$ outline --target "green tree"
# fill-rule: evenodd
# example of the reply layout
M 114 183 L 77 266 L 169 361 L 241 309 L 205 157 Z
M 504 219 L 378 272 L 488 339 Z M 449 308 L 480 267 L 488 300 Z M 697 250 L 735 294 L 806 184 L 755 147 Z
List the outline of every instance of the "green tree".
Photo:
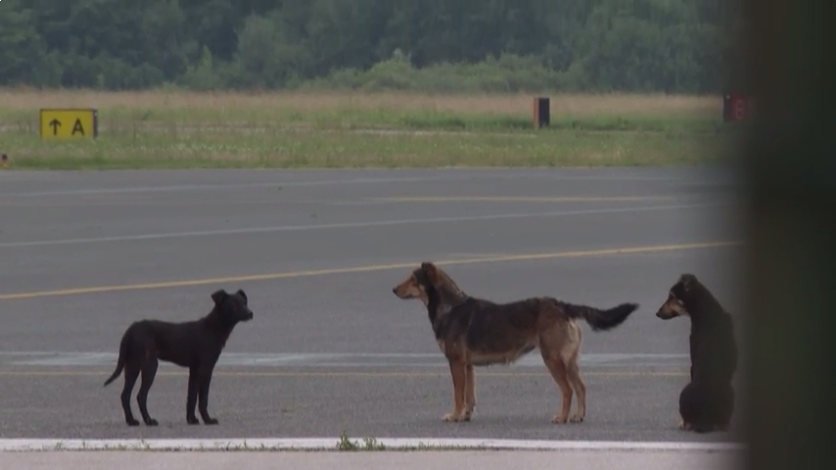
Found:
M 343 85 L 358 86 L 357 80 L 372 80 L 371 88 L 426 86 L 459 89 L 478 82 L 492 89 L 550 86 L 592 91 L 603 90 L 686 92 L 717 91 L 742 78 L 734 74 L 744 54 L 734 39 L 741 26 L 740 0 L 485 0 L 478 2 L 452 2 L 443 0 L 149 0 L 140 3 L 133 0 L 33 0 L 4 4 L 0 10 L 0 85 L 29 84 L 39 86 L 91 87 L 117 89 L 154 87 L 166 82 L 197 88 L 287 88 L 313 81 L 345 80 Z M 426 67 L 455 67 L 458 84 L 422 73 Z
M 34 83 L 37 79 L 33 73 L 45 56 L 46 47 L 42 38 L 37 32 L 33 18 L 32 10 L 21 7 L 20 3 L 12 2 L 9 6 L 4 5 L 0 14 L 0 64 L 0 83 L 14 84 L 27 83 Z

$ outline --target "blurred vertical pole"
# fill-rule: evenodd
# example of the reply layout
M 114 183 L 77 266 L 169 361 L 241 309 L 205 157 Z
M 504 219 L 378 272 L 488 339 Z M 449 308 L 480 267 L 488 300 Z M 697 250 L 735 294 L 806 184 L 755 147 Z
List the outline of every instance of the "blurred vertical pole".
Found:
M 833 460 L 836 447 L 833 417 L 836 404 L 836 252 L 836 86 L 836 0 L 746 0 L 746 10 L 750 31 L 749 77 L 756 103 L 756 118 L 743 150 L 742 172 L 747 188 L 746 214 L 747 258 L 746 324 L 751 353 L 747 376 L 749 462 L 747 466 L 751 470 L 825 468 Z

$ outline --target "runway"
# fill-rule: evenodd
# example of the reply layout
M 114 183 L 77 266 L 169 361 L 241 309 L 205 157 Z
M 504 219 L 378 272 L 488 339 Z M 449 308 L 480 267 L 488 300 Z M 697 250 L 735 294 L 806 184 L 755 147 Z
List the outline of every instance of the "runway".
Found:
M 680 273 L 695 272 L 732 312 L 739 312 L 738 279 L 741 260 L 735 192 L 728 189 L 728 175 L 718 171 L 661 169 L 553 170 L 455 170 L 0 172 L 0 438 L 134 439 L 185 438 L 321 438 L 346 434 L 360 438 L 455 438 L 620 441 L 737 442 L 745 405 L 740 402 L 732 432 L 701 435 L 676 430 L 678 392 L 688 379 L 688 319 L 661 321 L 653 315 Z M 606 307 L 625 301 L 640 302 L 641 308 L 617 330 L 597 334 L 584 325 L 582 372 L 588 387 L 588 419 L 582 424 L 553 425 L 549 420 L 559 407 L 559 394 L 536 352 L 515 366 L 477 370 L 477 407 L 472 422 L 452 424 L 439 419 L 452 407 L 451 381 L 421 303 L 398 300 L 390 290 L 423 260 L 439 261 L 467 293 L 500 301 L 535 295 L 552 295 L 571 302 Z M 217 427 L 185 425 L 185 371 L 163 364 L 149 397 L 149 409 L 161 426 L 127 428 L 118 402 L 121 379 L 105 389 L 101 384 L 114 368 L 119 337 L 131 321 L 143 318 L 194 319 L 211 309 L 210 293 L 218 288 L 246 290 L 256 318 L 234 330 L 215 372 L 210 395 L 210 411 L 221 422 Z

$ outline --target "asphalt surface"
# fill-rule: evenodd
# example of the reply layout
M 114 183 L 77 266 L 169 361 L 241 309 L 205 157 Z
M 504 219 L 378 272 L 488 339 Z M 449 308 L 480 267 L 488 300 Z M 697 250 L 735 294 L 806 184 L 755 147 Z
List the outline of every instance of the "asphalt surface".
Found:
M 145 172 L 0 172 L 0 438 L 328 437 L 340 435 L 386 437 L 482 437 L 489 438 L 660 441 L 740 441 L 736 430 L 746 408 L 740 401 L 732 432 L 697 435 L 676 430 L 678 391 L 687 383 L 688 319 L 661 321 L 653 315 L 679 273 L 694 272 L 730 310 L 739 312 L 738 279 L 742 253 L 739 247 L 687 245 L 739 240 L 734 192 L 728 188 L 729 176 L 721 171 L 656 169 L 605 170 L 197 171 Z M 451 262 L 443 267 L 470 294 L 502 301 L 533 295 L 553 295 L 567 301 L 605 307 L 626 301 L 640 302 L 641 308 L 617 330 L 597 334 L 585 326 L 582 373 L 588 385 L 588 418 L 583 424 L 555 425 L 549 421 L 560 405 L 559 394 L 535 352 L 518 365 L 477 371 L 477 409 L 471 423 L 442 423 L 441 416 L 452 408 L 449 372 L 436 346 L 422 304 L 398 300 L 390 290 L 423 260 Z M 234 330 L 215 373 L 210 394 L 210 412 L 221 421 L 219 426 L 186 426 L 185 417 L 186 371 L 163 364 L 149 398 L 149 409 L 161 426 L 127 428 L 118 402 L 121 379 L 105 389 L 101 384 L 114 368 L 119 338 L 130 322 L 140 318 L 194 319 L 211 309 L 210 293 L 218 288 L 245 289 L 256 318 Z M 621 254 L 605 251 L 617 248 L 646 248 Z

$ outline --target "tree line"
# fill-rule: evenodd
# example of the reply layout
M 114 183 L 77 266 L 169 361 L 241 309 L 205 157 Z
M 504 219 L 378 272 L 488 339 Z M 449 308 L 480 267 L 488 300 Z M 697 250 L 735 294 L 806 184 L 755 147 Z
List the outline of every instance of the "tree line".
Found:
M 0 86 L 79 87 L 117 90 L 171 86 L 198 89 L 290 89 L 308 86 L 389 89 L 443 89 L 470 88 L 484 90 L 651 91 L 673 93 L 715 93 L 734 85 L 742 79 L 736 72 L 741 53 L 735 39 L 743 26 L 739 0 L 144 0 L 20 0 L 0 3 Z

